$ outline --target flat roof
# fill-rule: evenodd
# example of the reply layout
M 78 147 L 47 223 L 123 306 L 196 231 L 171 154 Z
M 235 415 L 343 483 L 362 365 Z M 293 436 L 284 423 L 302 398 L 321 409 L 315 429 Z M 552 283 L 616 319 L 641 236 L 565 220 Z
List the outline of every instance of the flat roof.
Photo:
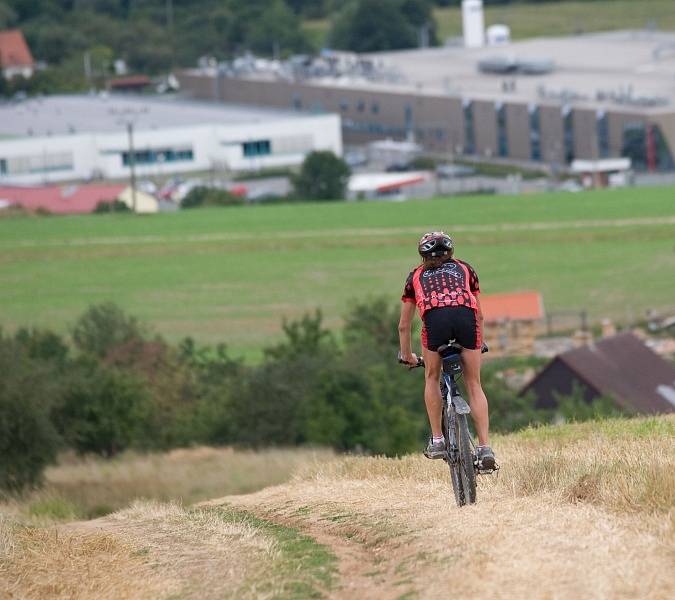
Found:
M 385 76 L 377 80 L 346 76 L 326 77 L 298 80 L 313 85 L 351 89 L 376 90 L 424 95 L 443 95 L 508 102 L 509 101 L 600 106 L 610 108 L 621 107 L 628 111 L 671 111 L 675 109 L 675 33 L 642 30 L 595 33 L 564 37 L 537 38 L 513 42 L 506 45 L 472 49 L 456 46 L 363 54 L 362 58 L 370 59 Z M 493 59 L 497 63 L 506 61 L 528 64 L 537 68 L 550 62 L 555 66 L 550 73 L 539 74 L 501 73 L 484 73 L 479 70 L 479 62 Z M 273 72 L 255 71 L 246 78 L 270 80 L 276 76 Z M 188 71 L 215 76 L 215 69 Z M 636 103 L 635 98 L 642 98 L 651 102 Z M 633 102 L 625 101 L 632 96 Z
M 615 105 L 621 104 L 610 99 L 600 100 L 598 94 L 619 95 L 630 91 L 633 97 L 661 98 L 667 101 L 672 109 L 675 104 L 675 33 L 639 31 L 618 31 L 557 38 L 538 38 L 515 42 L 506 45 L 471 49 L 460 47 L 449 47 L 370 54 L 400 72 L 404 84 L 411 85 L 417 90 L 475 97 L 481 95 L 506 101 L 514 99 L 523 101 L 560 100 L 565 92 L 578 96 L 568 96 L 570 104 L 587 102 L 592 104 Z M 553 61 L 553 72 L 539 75 L 482 73 L 478 68 L 479 61 L 493 58 L 503 58 L 519 61 Z M 515 88 L 507 91 L 502 87 L 506 80 L 515 82 Z
M 218 103 L 199 102 L 174 96 L 149 97 L 106 94 L 92 95 L 60 95 L 29 98 L 25 100 L 0 103 L 0 139 L 34 136 L 92 133 L 121 132 L 128 120 L 133 120 L 136 130 L 147 130 L 208 124 L 235 125 L 272 122 L 284 119 L 305 117 L 309 115 L 286 110 L 268 109 Z

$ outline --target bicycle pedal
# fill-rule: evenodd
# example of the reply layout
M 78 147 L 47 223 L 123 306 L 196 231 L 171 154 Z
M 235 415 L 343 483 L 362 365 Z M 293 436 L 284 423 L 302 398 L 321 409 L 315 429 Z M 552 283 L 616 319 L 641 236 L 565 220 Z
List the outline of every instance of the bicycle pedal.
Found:
M 500 468 L 498 464 L 496 462 L 494 466 L 494 467 L 490 469 L 482 469 L 479 467 L 477 467 L 477 473 L 481 475 L 489 475 L 498 472 Z

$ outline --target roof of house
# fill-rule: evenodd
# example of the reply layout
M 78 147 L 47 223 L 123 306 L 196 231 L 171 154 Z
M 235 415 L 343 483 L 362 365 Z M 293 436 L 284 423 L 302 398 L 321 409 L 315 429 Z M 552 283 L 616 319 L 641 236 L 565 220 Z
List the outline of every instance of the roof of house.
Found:
M 20 30 L 6 30 L 0 32 L 0 67 L 4 69 L 9 67 L 26 66 L 32 66 L 34 62 L 33 57 L 22 33 Z
M 18 186 L 0 186 L 0 201 L 6 201 L 14 205 L 18 205 L 28 210 L 33 210 L 43 209 L 55 214 L 67 214 L 88 213 L 92 212 L 100 201 L 111 201 L 117 199 L 127 186 L 123 184 L 90 184 L 84 185 L 63 187 L 55 186 L 28 187 Z
M 482 295 L 480 297 L 481 307 L 484 318 L 487 323 L 505 320 L 520 321 L 525 321 L 538 320 L 544 317 L 543 301 L 540 293 L 536 291 L 523 291 L 510 293 Z
M 582 381 L 602 394 L 612 395 L 623 407 L 642 413 L 659 413 L 675 411 L 675 367 L 648 348 L 641 340 L 631 333 L 623 333 L 597 341 L 592 344 L 568 351 L 555 357 L 522 391 L 523 394 L 538 381 L 545 379 L 550 367 L 558 361 L 564 364 Z

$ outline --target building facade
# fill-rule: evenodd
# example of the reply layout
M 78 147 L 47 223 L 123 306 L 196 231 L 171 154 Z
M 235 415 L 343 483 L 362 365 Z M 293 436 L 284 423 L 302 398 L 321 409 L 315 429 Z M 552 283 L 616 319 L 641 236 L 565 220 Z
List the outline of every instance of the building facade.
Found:
M 675 169 L 675 93 L 670 82 L 675 71 L 675 34 L 639 32 L 613 32 L 574 37 L 527 40 L 494 48 L 461 48 L 451 47 L 360 55 L 345 59 L 342 55 L 316 57 L 308 67 L 283 64 L 263 70 L 253 62 L 239 69 L 236 63 L 181 72 L 179 79 L 183 90 L 198 98 L 280 108 L 312 113 L 333 112 L 341 115 L 345 143 L 357 145 L 384 138 L 414 141 L 431 153 L 538 164 L 554 169 L 567 169 L 574 159 L 592 160 L 628 157 L 637 171 L 667 171 Z
M 0 140 L 0 183 L 24 184 L 95 179 L 120 179 L 128 177 L 133 162 L 138 176 L 155 176 L 167 174 L 218 170 L 247 171 L 296 165 L 312 150 L 330 150 L 341 156 L 342 146 L 339 116 L 331 114 L 304 115 L 271 112 L 255 115 L 232 109 L 226 111 L 214 109 L 213 114 L 193 113 L 196 121 L 211 120 L 206 122 L 190 124 L 190 104 L 172 106 L 186 122 L 171 127 L 172 114 L 163 112 L 161 106 L 152 118 L 152 101 L 115 100 L 114 107 L 151 106 L 147 112 L 139 112 L 137 121 L 127 112 L 116 110 L 114 114 L 127 115 L 122 118 L 101 119 L 98 125 L 91 125 L 83 120 L 79 124 L 67 97 L 60 112 L 73 133 L 60 133 L 48 118 L 52 130 L 47 133 L 37 130 L 40 121 L 31 118 L 30 110 L 25 110 L 25 115 L 32 128 L 31 133 Z M 90 108 L 100 100 L 79 98 L 79 102 Z M 0 122 L 3 122 L 3 111 L 9 112 L 12 107 L 0 107 Z M 37 109 L 51 115 L 50 107 L 42 105 Z M 58 98 L 48 98 L 43 102 L 59 102 Z M 133 141 L 129 134 L 129 125 L 133 126 Z M 7 114 L 7 128 L 12 115 Z M 0 135 L 4 126 L 0 123 Z

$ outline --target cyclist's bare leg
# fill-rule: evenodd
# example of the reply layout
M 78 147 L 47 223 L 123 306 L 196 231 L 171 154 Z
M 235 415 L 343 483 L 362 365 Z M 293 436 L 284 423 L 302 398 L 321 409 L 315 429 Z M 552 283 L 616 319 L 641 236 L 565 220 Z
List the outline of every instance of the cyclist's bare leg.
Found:
M 472 416 L 478 436 L 478 442 L 480 446 L 488 446 L 488 441 L 489 421 L 488 406 L 488 402 L 482 387 L 480 379 L 481 355 L 481 349 L 472 350 L 468 349 L 463 349 L 461 356 L 463 365 L 463 371 L 464 381 L 468 392 Z
M 440 355 L 423 347 L 423 355 L 425 366 L 425 389 L 424 398 L 433 437 L 442 437 L 441 417 L 442 413 L 442 398 L 440 390 L 440 376 L 442 365 L 442 361 Z

